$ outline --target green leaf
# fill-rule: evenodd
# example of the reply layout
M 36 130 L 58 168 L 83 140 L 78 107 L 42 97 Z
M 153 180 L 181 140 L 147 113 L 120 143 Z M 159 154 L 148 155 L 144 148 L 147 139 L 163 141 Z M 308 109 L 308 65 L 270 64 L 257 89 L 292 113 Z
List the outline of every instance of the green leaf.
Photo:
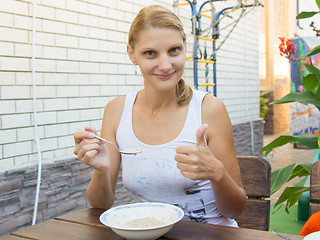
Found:
M 300 177 L 309 176 L 310 174 L 310 172 L 312 164 L 311 163 L 309 164 L 295 164 L 294 168 L 291 174 L 291 175 L 288 180 L 289 181 L 296 177 Z
M 296 138 L 292 136 L 286 136 L 284 135 L 277 138 L 267 145 L 263 147 L 260 151 L 261 152 L 265 152 L 266 150 L 266 155 L 271 152 L 274 148 L 279 147 L 288 143 L 293 142 L 297 139 Z
M 286 208 L 286 212 L 289 213 L 289 208 L 295 205 L 301 197 L 301 195 L 305 192 L 306 192 L 310 190 L 310 187 L 300 187 L 302 188 L 298 187 L 292 187 L 297 189 L 291 193 L 291 194 L 288 198 Z
M 304 63 L 304 64 L 307 69 L 308 70 L 313 74 L 315 74 L 318 79 L 320 76 L 320 70 L 316 67 L 310 64 Z
M 304 11 L 300 13 L 296 16 L 296 19 L 300 19 L 309 18 L 313 16 L 318 13 L 320 12 L 311 11 L 313 12 L 306 12 Z
M 303 133 L 305 134 L 301 134 L 295 137 L 296 141 L 312 149 L 317 149 L 318 147 L 318 136 L 313 134 Z
M 317 149 L 318 147 L 318 136 L 311 134 L 301 134 L 297 136 L 292 136 L 284 135 L 280 136 L 267 145 L 263 147 L 260 151 L 261 153 L 265 151 L 265 155 L 267 155 L 275 148 L 280 147 L 288 143 L 293 142 L 297 142 L 302 144 L 312 149 Z
M 289 208 L 293 206 L 300 198 L 303 192 L 309 191 L 311 189 L 308 187 L 287 187 L 282 193 L 278 200 L 274 206 L 275 207 L 276 207 L 280 204 L 286 201 L 286 212 L 289 213 Z
M 310 176 L 310 171 L 312 164 L 301 164 L 295 163 L 285 167 L 277 169 L 271 172 L 271 180 L 270 193 L 271 195 L 275 193 L 277 191 L 285 184 L 291 180 L 296 177 L 301 177 Z M 305 187 L 304 184 L 303 187 Z
M 284 97 L 271 103 L 272 104 L 280 104 L 294 102 L 299 102 L 303 104 L 311 104 L 315 105 L 320 111 L 320 99 L 312 93 L 310 92 L 293 92 L 291 93 L 290 93 Z
M 310 51 L 308 53 L 305 57 L 308 57 L 316 54 L 320 52 L 320 45 L 318 46 L 317 46 Z
M 295 168 L 295 164 L 291 164 L 283 168 L 278 169 L 271 172 L 271 180 L 270 193 L 271 195 L 280 189 L 284 184 L 288 182 L 288 180 L 290 177 L 294 168 Z
M 320 99 L 320 88 L 318 88 L 315 94 L 316 97 Z
M 303 192 L 309 191 L 310 187 L 310 174 L 312 163 L 304 164 L 299 164 L 295 163 L 285 167 L 272 171 L 271 176 L 271 188 L 270 190 L 272 194 L 279 190 L 283 185 L 287 183 L 291 180 L 296 177 L 305 177 L 293 187 L 286 187 L 278 199 L 274 207 L 275 209 L 278 205 L 280 207 L 273 212 L 277 212 L 280 208 L 282 203 L 286 201 L 286 207 L 285 209 L 288 214 L 289 212 L 289 208 L 293 206 L 300 198 Z
M 314 92 L 319 88 L 320 84 L 319 80 L 317 78 L 314 74 L 307 74 L 309 75 L 303 76 L 303 85 L 306 90 L 306 91 L 310 92 Z
M 320 0 L 316 0 L 316 3 L 319 9 L 320 9 Z
M 302 179 L 302 180 L 293 186 L 297 187 L 310 187 L 310 176 L 310 175 L 303 178 Z

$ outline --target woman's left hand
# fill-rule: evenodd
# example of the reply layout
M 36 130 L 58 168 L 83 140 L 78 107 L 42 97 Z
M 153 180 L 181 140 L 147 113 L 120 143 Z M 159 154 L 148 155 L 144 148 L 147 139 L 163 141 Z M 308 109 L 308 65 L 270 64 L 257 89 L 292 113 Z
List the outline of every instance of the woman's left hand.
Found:
M 180 171 L 182 175 L 192 180 L 205 180 L 218 181 L 222 177 L 223 173 L 223 164 L 218 160 L 214 156 L 211 152 L 205 140 L 204 136 L 208 126 L 207 124 L 203 124 L 196 132 L 196 138 L 197 142 L 195 146 L 180 146 L 176 148 L 176 152 L 175 159 L 177 162 L 177 166 Z

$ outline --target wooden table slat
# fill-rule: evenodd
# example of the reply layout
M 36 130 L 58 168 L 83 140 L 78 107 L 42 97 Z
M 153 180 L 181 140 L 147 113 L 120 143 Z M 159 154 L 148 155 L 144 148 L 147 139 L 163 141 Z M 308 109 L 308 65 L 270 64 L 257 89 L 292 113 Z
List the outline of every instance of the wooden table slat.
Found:
M 104 240 L 109 239 L 120 240 L 124 239 L 114 233 L 111 229 L 107 228 L 97 227 L 88 225 L 69 222 L 58 220 L 53 219 L 45 222 L 43 222 L 11 234 L 15 236 L 30 238 L 37 240 L 87 240 L 91 239 L 98 240 Z
M 0 237 L 0 240 L 22 240 L 31 239 L 29 238 L 19 237 L 11 235 L 4 235 L 6 236 Z
M 82 209 L 65 214 L 61 216 L 55 218 L 56 220 L 60 220 L 77 223 L 82 224 L 84 224 L 94 226 L 100 226 L 100 227 L 104 226 L 100 221 L 99 219 L 100 215 L 106 210 L 101 209 L 87 208 L 86 209 Z
M 117 240 L 124 240 L 117 235 L 109 228 L 102 225 L 99 221 L 99 217 L 103 210 L 95 209 L 83 209 L 81 210 L 75 211 L 45 222 L 40 223 L 35 225 L 13 233 L 9 237 L 18 237 L 16 238 L 5 238 L 0 240 L 24 240 L 20 238 L 27 238 L 37 240 L 89 240 L 87 239 L 102 240 L 110 239 Z M 282 239 L 271 232 L 240 228 L 232 228 L 215 225 L 191 222 L 184 221 L 180 221 L 166 234 L 158 239 L 163 240 L 225 240 L 229 239 L 246 240 L 264 240 L 271 239 L 280 240 Z M 289 237 L 293 240 L 303 240 L 302 236 L 283 234 Z
M 199 223 L 183 221 L 179 221 L 166 235 L 159 239 L 172 239 L 179 240 L 177 239 L 190 240 L 228 240 L 232 239 L 241 240 L 258 240 L 277 239 L 282 240 L 272 232 L 257 230 L 241 228 L 233 228 L 221 226 Z M 301 236 L 286 234 L 282 234 L 293 240 L 300 240 L 304 238 Z

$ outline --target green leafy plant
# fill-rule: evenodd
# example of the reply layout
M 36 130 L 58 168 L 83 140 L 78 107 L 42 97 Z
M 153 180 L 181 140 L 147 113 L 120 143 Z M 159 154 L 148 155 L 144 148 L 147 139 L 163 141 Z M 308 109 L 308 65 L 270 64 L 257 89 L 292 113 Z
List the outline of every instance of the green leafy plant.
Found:
M 260 118 L 264 119 L 269 109 L 268 105 L 269 99 L 264 97 L 266 95 L 270 93 L 272 91 L 262 91 L 260 94 Z
M 298 201 L 301 196 L 303 192 L 309 191 L 310 187 L 309 186 L 307 177 L 310 175 L 310 171 L 312 164 L 299 164 L 295 163 L 271 172 L 271 188 L 270 192 L 271 195 L 278 191 L 282 186 L 291 180 L 296 177 L 304 177 L 299 183 L 292 187 L 286 187 L 278 199 L 273 208 L 278 208 L 274 211 L 276 211 L 280 209 L 282 203 L 286 202 L 285 210 L 289 213 L 289 208 L 293 206 Z
M 312 65 L 311 59 L 308 61 L 305 60 L 320 52 L 320 45 L 314 48 L 303 58 L 298 59 L 294 58 L 294 53 L 295 49 L 291 40 L 284 41 L 286 40 L 280 37 L 281 43 L 279 47 L 282 56 L 288 58 L 290 62 L 304 60 L 303 63 L 306 68 L 309 72 L 307 75 L 303 76 L 303 82 L 304 92 L 293 92 L 280 99 L 273 102 L 270 104 L 281 104 L 293 102 L 298 102 L 304 104 L 312 104 L 320 110 L 320 70 Z M 281 208 L 281 203 L 286 202 L 286 211 L 289 212 L 289 208 L 297 203 L 303 192 L 309 191 L 310 184 L 307 177 L 310 175 L 311 164 L 299 164 L 297 163 L 272 171 L 271 178 L 271 194 L 273 194 L 281 188 L 282 186 L 296 177 L 304 177 L 299 183 L 292 187 L 286 187 L 275 204 L 275 207 L 280 206 Z M 284 135 L 279 137 L 261 149 L 267 156 L 273 149 L 292 142 L 300 143 L 312 149 L 319 149 L 320 145 L 320 134 L 316 135 L 312 134 L 301 134 L 297 136 Z M 296 18 L 299 19 L 309 18 L 320 13 L 320 0 L 315 0 L 318 7 L 318 11 L 304 12 L 299 13 Z M 319 31 L 314 26 L 313 21 L 310 25 L 316 33 L 316 36 L 319 36 Z

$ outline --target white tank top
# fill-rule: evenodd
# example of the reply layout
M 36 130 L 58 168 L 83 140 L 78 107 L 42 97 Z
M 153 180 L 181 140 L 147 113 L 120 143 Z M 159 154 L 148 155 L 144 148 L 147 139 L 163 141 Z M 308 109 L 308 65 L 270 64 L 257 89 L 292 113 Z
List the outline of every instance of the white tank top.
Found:
M 217 209 L 215 199 L 210 181 L 196 181 L 186 178 L 182 175 L 177 167 L 174 158 L 176 147 L 182 145 L 196 145 L 196 131 L 202 124 L 201 109 L 202 101 L 206 93 L 200 91 L 194 90 L 192 99 L 189 104 L 187 117 L 182 130 L 178 136 L 173 140 L 167 143 L 159 145 L 149 145 L 142 142 L 135 136 L 132 124 L 132 109 L 138 92 L 127 94 L 123 112 L 117 132 L 116 139 L 120 148 L 140 148 L 143 152 L 134 156 L 130 155 L 122 155 L 122 177 L 124 186 L 135 196 L 137 201 L 148 201 L 169 203 L 178 206 L 183 209 L 185 214 L 184 220 L 238 227 L 236 221 L 222 216 Z

